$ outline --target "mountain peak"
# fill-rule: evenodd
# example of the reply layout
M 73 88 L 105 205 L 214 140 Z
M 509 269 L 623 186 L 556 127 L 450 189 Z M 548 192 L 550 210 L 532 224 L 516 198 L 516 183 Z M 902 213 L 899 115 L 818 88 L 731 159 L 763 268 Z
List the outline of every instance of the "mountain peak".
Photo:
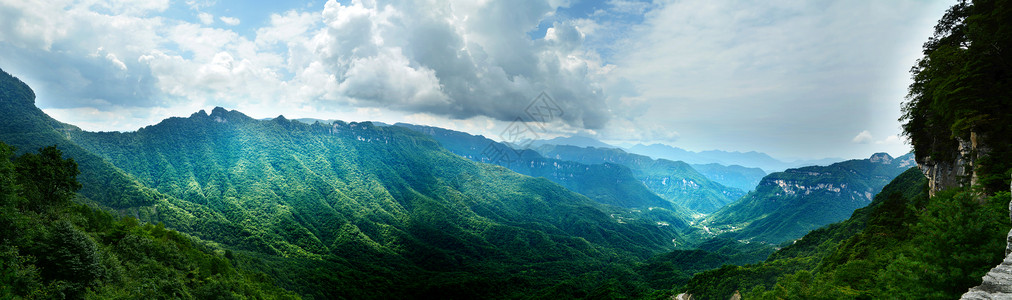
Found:
M 0 69 L 0 85 L 1 85 L 7 88 L 0 92 L 0 104 L 14 104 L 27 105 L 31 107 L 34 107 L 36 96 L 33 90 L 28 85 L 18 78 Z
M 203 109 L 199 111 L 192 114 L 191 114 L 190 118 L 208 117 L 208 115 L 205 110 L 203 110 Z
M 893 160 L 893 156 L 892 158 L 888 153 L 880 152 L 882 153 L 877 153 L 873 154 L 870 158 L 871 163 L 891 164 Z
M 224 117 L 228 112 L 229 111 L 224 108 L 219 106 L 213 109 L 211 113 L 211 116 L 217 116 Z

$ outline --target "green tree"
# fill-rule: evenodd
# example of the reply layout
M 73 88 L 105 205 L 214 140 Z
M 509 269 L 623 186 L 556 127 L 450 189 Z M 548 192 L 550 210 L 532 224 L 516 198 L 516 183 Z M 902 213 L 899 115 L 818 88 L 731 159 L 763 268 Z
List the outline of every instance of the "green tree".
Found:
M 23 154 L 15 160 L 18 182 L 22 188 L 22 193 L 29 202 L 30 207 L 38 209 L 55 206 L 62 206 L 72 198 L 77 190 L 81 188 L 81 184 L 75 179 L 78 174 L 77 164 L 73 158 L 63 159 L 61 151 L 54 146 L 50 146 L 40 149 L 38 154 L 32 153 Z

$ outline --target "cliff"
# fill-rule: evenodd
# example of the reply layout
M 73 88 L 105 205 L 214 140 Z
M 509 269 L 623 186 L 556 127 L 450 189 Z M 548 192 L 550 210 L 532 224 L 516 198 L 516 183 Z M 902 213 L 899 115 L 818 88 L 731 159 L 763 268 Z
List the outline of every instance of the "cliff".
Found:
M 929 156 L 918 159 L 917 163 L 919 168 L 929 180 L 929 195 L 933 197 L 936 192 L 949 188 L 978 185 L 980 176 L 978 175 L 976 162 L 978 158 L 982 157 L 990 152 L 990 148 L 984 145 L 982 137 L 975 132 L 970 132 L 969 139 L 963 138 L 956 138 L 958 145 L 957 151 L 954 159 L 950 161 L 938 161 Z

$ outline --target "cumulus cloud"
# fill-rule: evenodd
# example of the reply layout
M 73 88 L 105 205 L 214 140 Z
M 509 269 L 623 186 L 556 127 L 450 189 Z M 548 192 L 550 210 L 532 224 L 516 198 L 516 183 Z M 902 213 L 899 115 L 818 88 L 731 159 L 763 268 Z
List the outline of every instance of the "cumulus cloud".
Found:
M 868 130 L 864 130 L 854 137 L 852 140 L 853 143 L 863 144 L 867 144 L 871 142 L 872 142 L 873 138 L 871 134 Z
M 200 12 L 202 13 L 198 13 L 198 18 L 202 24 L 207 25 L 213 24 L 214 22 L 214 17 L 212 14 L 204 12 Z
M 97 99 L 116 107 L 154 106 L 167 107 L 183 103 L 218 103 L 222 105 L 250 105 L 283 102 L 296 106 L 381 108 L 461 119 L 483 116 L 506 122 L 523 115 L 528 104 L 542 91 L 552 96 L 564 111 L 555 121 L 562 127 L 600 129 L 612 118 L 599 81 L 608 69 L 592 50 L 583 46 L 585 34 L 575 21 L 560 20 L 553 23 L 545 36 L 530 37 L 528 33 L 566 1 L 526 0 L 521 3 L 494 1 L 351 1 L 345 4 L 330 0 L 321 11 L 290 11 L 276 14 L 252 35 L 242 35 L 229 29 L 211 28 L 216 16 L 200 11 L 216 4 L 212 1 L 186 1 L 187 8 L 197 11 L 197 24 L 160 16 L 144 15 L 165 10 L 165 1 L 123 10 L 113 2 L 97 10 L 97 6 L 67 6 L 60 3 L 5 1 L 0 6 L 1 28 L 5 69 L 34 70 L 32 65 L 47 62 L 56 65 L 53 72 L 32 72 L 27 77 L 43 84 L 35 87 L 50 99 L 42 104 L 61 109 L 90 106 Z M 218 16 L 222 23 L 233 26 L 241 22 L 236 17 Z
M 668 142 L 695 149 L 759 150 L 806 157 L 798 149 L 838 155 L 837 149 L 903 144 L 895 134 L 897 116 L 880 117 L 882 111 L 897 112 L 908 70 L 937 16 L 922 17 L 930 11 L 940 15 L 947 4 L 895 1 L 792 3 L 715 3 L 708 1 L 655 1 L 608 0 L 600 11 L 572 18 L 563 13 L 570 1 L 375 0 L 328 1 L 325 5 L 278 12 L 263 20 L 215 8 L 215 1 L 32 1 L 0 0 L 0 67 L 24 79 L 39 93 L 39 105 L 74 122 L 75 116 L 105 118 L 115 111 L 122 131 L 157 122 L 165 114 L 218 105 L 255 113 L 347 116 L 356 111 L 371 117 L 418 116 L 487 129 L 523 116 L 530 101 L 543 91 L 552 97 L 563 112 L 547 130 L 552 134 L 582 134 L 609 140 Z M 218 20 L 233 27 L 213 28 Z M 867 139 L 852 136 L 864 129 Z M 872 125 L 874 118 L 889 121 Z M 872 132 L 887 138 L 876 140 Z
M 231 26 L 235 26 L 240 24 L 240 19 L 233 17 L 229 17 L 223 16 L 218 18 L 224 23 Z

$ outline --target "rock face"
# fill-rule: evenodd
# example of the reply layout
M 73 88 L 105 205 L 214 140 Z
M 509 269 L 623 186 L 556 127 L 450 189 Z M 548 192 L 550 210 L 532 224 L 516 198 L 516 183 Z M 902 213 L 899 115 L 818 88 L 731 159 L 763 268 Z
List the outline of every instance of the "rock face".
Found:
M 972 288 L 966 293 L 962 295 L 961 299 L 1012 299 L 1012 231 L 1010 231 L 1007 237 L 1007 245 L 1005 250 L 1006 256 L 1003 262 L 989 271 L 983 278 L 981 285 Z M 1012 211 L 1012 202 L 1010 202 L 1010 211 Z M 1010 184 L 1010 190 L 1012 190 L 1012 184 Z M 1012 213 L 1010 213 L 1010 219 L 1012 219 Z
M 937 192 L 947 188 L 973 185 L 977 183 L 977 177 L 974 171 L 975 167 L 974 161 L 979 157 L 989 152 L 989 148 L 977 141 L 982 140 L 975 132 L 971 132 L 969 139 L 961 138 L 957 138 L 958 146 L 958 153 L 953 161 L 937 161 L 929 156 L 922 159 L 918 160 L 918 166 L 929 180 L 929 195 L 932 196 Z

